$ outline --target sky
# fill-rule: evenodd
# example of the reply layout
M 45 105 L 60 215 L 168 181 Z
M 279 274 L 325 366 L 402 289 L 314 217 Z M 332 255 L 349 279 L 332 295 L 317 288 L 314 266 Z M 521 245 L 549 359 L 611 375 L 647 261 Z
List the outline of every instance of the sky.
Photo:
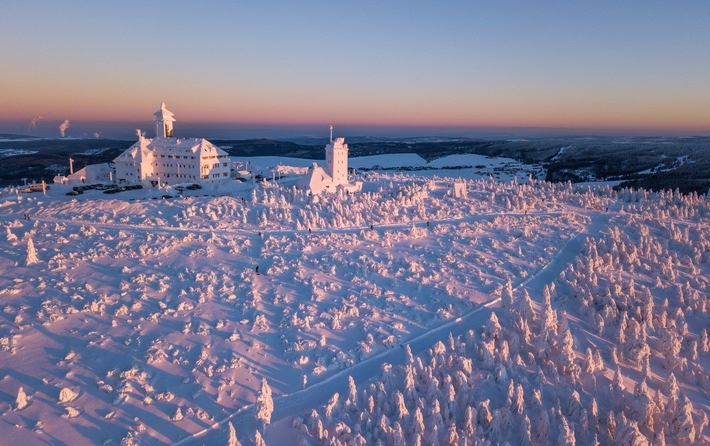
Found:
M 234 125 L 243 128 L 324 126 L 330 123 L 360 128 L 397 127 L 484 129 L 489 128 L 569 129 L 710 135 L 710 1 L 458 1 L 247 1 L 72 1 L 0 0 L 0 129 L 24 127 L 24 133 L 49 129 L 58 133 L 58 126 L 68 119 L 67 137 L 78 128 L 107 127 L 121 123 L 133 133 L 135 124 L 150 130 L 153 112 L 165 101 L 179 123 L 194 126 Z M 39 116 L 33 130 L 29 121 Z

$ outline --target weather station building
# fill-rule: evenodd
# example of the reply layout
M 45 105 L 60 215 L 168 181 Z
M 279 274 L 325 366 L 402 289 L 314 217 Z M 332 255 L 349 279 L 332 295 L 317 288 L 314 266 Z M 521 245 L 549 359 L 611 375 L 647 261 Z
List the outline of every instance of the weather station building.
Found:
M 146 138 L 137 130 L 138 141 L 115 159 L 115 179 L 117 183 L 164 185 L 184 183 L 206 183 L 229 179 L 231 165 L 231 161 L 227 153 L 204 138 L 177 138 L 173 136 L 174 116 L 162 102 L 161 108 L 153 114 L 156 127 L 156 137 L 152 139 Z
M 333 127 L 331 124 L 330 129 L 330 141 L 325 148 L 325 168 L 319 167 L 316 162 L 310 167 L 308 173 L 299 181 L 299 186 L 304 188 L 313 194 L 317 195 L 323 192 L 335 192 L 339 189 L 349 192 L 355 192 L 362 189 L 362 182 L 350 182 L 348 178 L 348 146 L 343 137 L 333 139 Z

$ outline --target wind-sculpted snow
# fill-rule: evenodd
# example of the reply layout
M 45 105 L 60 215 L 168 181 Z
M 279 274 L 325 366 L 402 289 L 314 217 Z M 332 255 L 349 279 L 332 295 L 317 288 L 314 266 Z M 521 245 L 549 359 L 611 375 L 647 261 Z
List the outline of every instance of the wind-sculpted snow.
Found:
M 538 182 L 467 181 L 468 198 L 451 197 L 450 182 L 381 173 L 368 176 L 362 193 L 313 196 L 279 184 L 244 185 L 167 199 L 152 199 L 170 191 L 129 191 L 117 199 L 90 192 L 75 200 L 57 186 L 45 197 L 4 200 L 0 205 L 0 400 L 3 439 L 13 444 L 171 444 L 208 429 L 247 444 L 279 437 L 319 444 L 322 440 L 383 442 L 444 441 L 456 436 L 517 443 L 529 429 L 533 445 L 571 436 L 581 443 L 607 440 L 610 409 L 618 433 L 649 436 L 662 426 L 668 443 L 701 438 L 702 415 L 707 408 L 707 327 L 708 209 L 704 198 L 584 189 Z M 490 316 L 489 306 L 502 306 L 485 326 L 471 326 L 472 334 L 432 343 L 430 355 L 412 355 L 406 363 L 380 364 L 381 354 L 392 351 L 473 313 Z M 318 385 L 361 363 L 384 372 L 379 381 L 353 383 L 356 391 L 334 397 Z M 657 391 L 672 369 L 677 389 L 657 397 L 665 405 L 650 428 L 636 402 L 650 405 L 638 378 L 647 366 L 646 388 Z M 297 391 L 322 402 L 306 414 L 279 409 L 280 397 Z M 560 272 L 551 263 L 569 266 L 547 294 L 532 287 L 532 282 Z M 239 410 L 250 412 L 255 428 L 225 422 Z M 296 429 L 282 429 L 279 420 L 296 416 Z M 572 262 L 586 232 L 593 236 Z M 613 216 L 613 222 L 603 235 L 595 233 Z M 656 305 L 649 310 L 646 287 Z
M 492 313 L 484 325 L 466 334 L 435 343 L 425 355 L 413 356 L 408 347 L 405 364 L 384 364 L 379 379 L 356 386 L 353 380 L 348 395 L 335 394 L 328 404 L 297 415 L 292 422 L 298 444 L 486 444 L 608 444 L 631 445 L 654 444 L 708 444 L 708 396 L 710 392 L 708 322 L 710 311 L 708 268 L 710 237 L 708 208 L 703 198 L 629 192 L 622 194 L 624 212 L 608 232 L 598 239 L 587 239 L 583 253 L 539 296 L 532 300 L 526 288 L 515 294 L 510 283 L 503 288 L 502 310 Z

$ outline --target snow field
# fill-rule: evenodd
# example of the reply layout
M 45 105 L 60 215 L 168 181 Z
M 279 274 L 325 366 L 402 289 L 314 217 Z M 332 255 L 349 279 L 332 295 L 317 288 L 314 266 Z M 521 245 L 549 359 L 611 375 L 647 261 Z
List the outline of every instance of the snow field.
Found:
M 0 206 L 0 220 L 6 228 L 0 235 L 0 364 L 0 407 L 8 440 L 19 442 L 162 444 L 177 442 L 218 423 L 264 394 L 263 377 L 274 394 L 278 416 L 280 397 L 306 387 L 303 395 L 332 399 L 316 384 L 399 346 L 498 297 L 507 307 L 496 310 L 500 326 L 472 327 L 473 334 L 434 345 L 432 353 L 383 367 L 382 384 L 359 382 L 357 405 L 340 395 L 315 417 L 298 413 L 304 424 L 275 433 L 280 424 L 258 426 L 266 442 L 284 434 L 316 445 L 327 430 L 329 438 L 356 439 L 356 421 L 366 406 L 377 431 L 360 428 L 363 439 L 398 439 L 396 420 L 405 438 L 414 442 L 413 419 L 419 399 L 404 399 L 405 416 L 397 390 L 405 397 L 407 366 L 421 376 L 422 422 L 439 430 L 438 441 L 450 438 L 452 408 L 446 375 L 456 393 L 456 434 L 462 439 L 469 405 L 480 414 L 487 398 L 490 415 L 475 426 L 475 435 L 516 442 L 524 417 L 503 419 L 511 382 L 515 397 L 521 384 L 531 425 L 546 414 L 554 441 L 580 420 L 558 410 L 576 390 L 582 408 L 590 412 L 592 395 L 603 415 L 613 409 L 619 419 L 623 408 L 608 405 L 609 392 L 594 393 L 582 364 L 583 348 L 590 344 L 609 364 L 611 327 L 624 316 L 606 314 L 604 335 L 598 339 L 574 290 L 603 295 L 604 287 L 633 277 L 640 288 L 660 272 L 667 287 L 652 296 L 659 301 L 678 283 L 692 311 L 682 310 L 689 329 L 680 337 L 701 346 L 699 329 L 707 324 L 707 206 L 704 200 L 652 194 L 614 193 L 607 188 L 576 190 L 569 185 L 468 180 L 466 200 L 449 196 L 450 181 L 375 172 L 367 175 L 363 194 L 312 197 L 285 184 L 241 185 L 168 200 L 152 200 L 149 191 L 134 191 L 110 200 L 98 195 L 71 200 L 54 188 L 48 197 L 7 200 Z M 587 286 L 579 276 L 588 248 L 556 284 L 549 304 L 535 291 L 526 307 L 521 287 L 553 261 L 571 238 L 587 228 L 609 207 L 621 219 L 599 241 L 612 234 L 625 243 L 623 253 L 640 243 L 643 255 L 660 243 L 661 249 L 637 278 L 640 265 L 619 259 Z M 686 345 L 673 359 L 687 363 L 677 380 L 692 402 L 691 417 L 697 425 L 708 401 L 697 364 L 706 365 L 707 355 Z M 247 444 L 256 439 L 245 423 L 234 423 L 237 437 Z M 599 387 L 614 380 L 609 368 L 592 372 Z M 621 371 L 627 389 L 635 378 L 622 354 Z M 661 360 L 651 358 L 651 370 L 664 377 Z M 542 328 L 541 316 L 567 311 Z M 225 423 L 218 432 L 217 442 L 226 443 L 229 430 Z M 536 387 L 540 392 L 541 405 L 532 407 Z M 512 420 L 517 429 L 494 429 Z M 629 320 L 640 311 L 628 303 Z M 669 427 L 669 444 L 680 436 Z M 442 426 L 433 408 L 438 400 Z M 368 410 L 370 395 L 378 409 Z M 659 415 L 671 426 L 671 415 Z M 657 389 L 660 378 L 647 384 Z

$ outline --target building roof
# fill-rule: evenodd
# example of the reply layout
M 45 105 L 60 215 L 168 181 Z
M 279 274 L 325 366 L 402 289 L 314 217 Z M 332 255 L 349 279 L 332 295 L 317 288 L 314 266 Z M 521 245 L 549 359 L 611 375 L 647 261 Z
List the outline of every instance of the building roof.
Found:
M 332 178 L 325 172 L 323 168 L 314 163 L 311 169 L 310 167 L 308 173 L 301 178 L 298 183 L 298 186 L 310 191 L 314 194 L 320 194 L 323 190 L 332 185 Z
M 153 157 L 157 155 L 182 155 L 205 156 L 229 156 L 225 151 L 217 147 L 207 140 L 203 138 L 174 138 L 154 138 L 152 139 L 142 138 L 113 161 L 124 161 L 139 162 L 149 157 Z
M 152 150 L 148 148 L 148 143 L 152 140 L 141 137 L 137 142 L 124 152 L 114 159 L 114 162 L 119 162 L 123 161 L 136 162 L 140 163 L 143 160 L 152 158 L 153 156 Z

